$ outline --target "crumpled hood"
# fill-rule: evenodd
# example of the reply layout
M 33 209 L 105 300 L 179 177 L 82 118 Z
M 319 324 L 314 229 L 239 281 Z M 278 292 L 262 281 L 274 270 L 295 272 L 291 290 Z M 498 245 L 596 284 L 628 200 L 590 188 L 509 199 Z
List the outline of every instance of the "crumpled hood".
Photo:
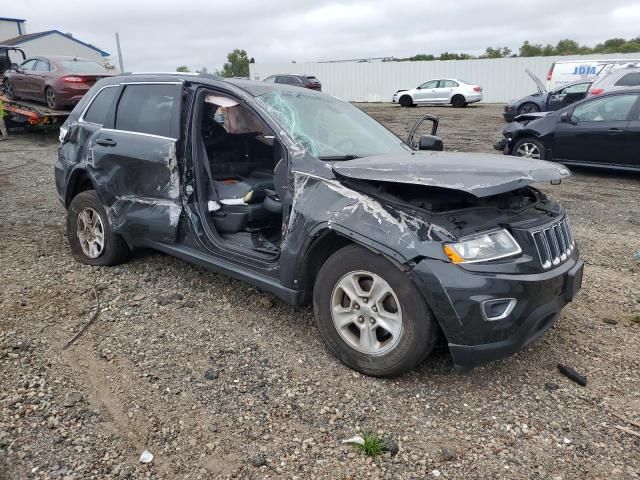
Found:
M 555 112 L 532 112 L 530 113 L 520 114 L 514 118 L 514 121 L 531 121 L 546 117 Z
M 354 179 L 423 185 L 464 191 L 479 197 L 491 196 L 521 188 L 535 182 L 560 180 L 571 176 L 571 172 L 564 166 L 551 162 L 520 157 L 475 153 L 441 152 L 408 152 L 404 154 L 394 154 L 374 156 L 339 162 L 332 165 L 333 172 L 338 178 L 343 177 Z

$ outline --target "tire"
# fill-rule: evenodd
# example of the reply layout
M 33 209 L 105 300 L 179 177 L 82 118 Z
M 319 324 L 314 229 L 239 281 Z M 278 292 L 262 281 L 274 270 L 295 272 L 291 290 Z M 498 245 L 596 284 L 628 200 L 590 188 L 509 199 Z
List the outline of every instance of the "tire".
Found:
M 15 93 L 13 86 L 10 80 L 5 78 L 3 86 L 4 92 L 8 99 L 15 100 L 19 100 L 19 98 Z
M 130 257 L 131 251 L 124 240 L 120 235 L 113 233 L 105 211 L 99 200 L 95 190 L 89 190 L 79 193 L 72 201 L 67 212 L 67 234 L 73 257 L 78 261 L 85 264 L 96 266 L 112 266 L 126 262 Z M 86 227 L 84 231 L 84 238 L 80 238 L 81 234 L 78 230 L 83 230 L 83 223 Z M 102 246 L 98 248 L 100 237 L 102 241 Z M 93 219 L 92 223 L 87 223 L 87 219 Z M 102 231 L 102 236 L 97 232 Z
M 514 145 L 512 151 L 512 155 L 516 156 L 543 160 L 545 157 L 545 149 L 543 144 L 538 140 L 534 138 L 530 137 L 526 137 L 518 140 Z
M 530 102 L 527 102 L 520 106 L 517 111 L 519 116 L 520 115 L 530 113 L 538 112 L 540 111 L 539 107 L 535 104 Z
M 413 102 L 412 98 L 408 95 L 404 95 L 400 97 L 399 102 L 400 106 L 403 107 L 410 107 L 414 105 Z
M 379 377 L 395 377 L 415 367 L 425 359 L 434 347 L 439 334 L 439 327 L 421 293 L 405 274 L 382 256 L 357 245 L 351 245 L 338 250 L 323 264 L 317 276 L 313 293 L 313 305 L 318 328 L 329 351 L 346 365 L 355 370 L 367 375 Z M 366 295 L 373 290 L 371 279 L 385 293 L 370 301 L 355 294 L 352 300 L 341 287 L 346 284 L 353 293 L 357 290 L 350 288 L 355 277 L 361 295 Z M 382 323 L 386 325 L 395 325 L 393 334 L 383 328 Z M 372 332 L 372 336 L 363 337 L 364 332 Z M 341 329 L 336 325 L 341 319 L 343 324 Z M 372 341 L 367 346 L 366 337 Z M 334 311 L 337 319 L 334 323 Z M 388 320 L 395 317 L 396 321 Z
M 46 87 L 44 92 L 45 100 L 45 101 L 47 105 L 50 109 L 56 110 L 60 108 L 60 106 L 58 102 L 57 96 L 54 90 L 50 87 Z
M 451 105 L 455 108 L 462 108 L 466 106 L 467 104 L 465 97 L 459 94 L 452 96 L 451 103 Z

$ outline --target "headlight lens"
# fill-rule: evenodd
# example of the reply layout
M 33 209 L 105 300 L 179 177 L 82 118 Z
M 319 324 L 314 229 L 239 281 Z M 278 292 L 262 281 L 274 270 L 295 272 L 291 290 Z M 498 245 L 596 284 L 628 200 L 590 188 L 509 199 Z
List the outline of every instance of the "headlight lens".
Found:
M 457 243 L 449 243 L 444 245 L 444 252 L 453 263 L 469 263 L 493 260 L 503 258 L 520 254 L 522 250 L 516 241 L 507 230 L 503 229 L 474 236 Z

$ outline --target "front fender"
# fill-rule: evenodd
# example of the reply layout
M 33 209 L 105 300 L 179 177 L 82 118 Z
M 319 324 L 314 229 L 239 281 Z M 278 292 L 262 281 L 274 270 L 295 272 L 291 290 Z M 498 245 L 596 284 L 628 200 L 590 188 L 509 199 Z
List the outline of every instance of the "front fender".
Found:
M 313 239 L 325 230 L 331 230 L 353 242 L 381 253 L 398 264 L 406 264 L 417 258 L 430 258 L 446 260 L 441 244 L 441 235 L 453 237 L 450 233 L 420 217 L 413 216 L 389 204 L 346 186 L 339 181 L 299 172 L 294 172 L 294 193 L 291 213 L 286 220 L 286 226 L 281 249 L 281 271 L 283 284 L 294 286 L 297 280 L 298 267 L 306 256 Z

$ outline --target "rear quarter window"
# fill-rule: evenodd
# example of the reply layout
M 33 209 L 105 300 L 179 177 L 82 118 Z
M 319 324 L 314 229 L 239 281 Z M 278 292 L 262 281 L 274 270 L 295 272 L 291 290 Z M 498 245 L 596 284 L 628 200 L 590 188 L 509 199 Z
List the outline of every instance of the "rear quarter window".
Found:
M 615 84 L 615 86 L 640 86 L 640 72 L 635 72 L 633 73 L 628 73 L 619 79 Z
M 172 116 L 176 99 L 177 86 L 173 84 L 146 85 L 127 85 L 118 103 L 115 122 L 115 129 L 120 130 L 171 137 Z
M 83 118 L 85 121 L 95 123 L 100 125 L 104 125 L 106 119 L 110 112 L 116 95 L 119 89 L 115 86 L 111 87 L 107 87 L 99 91 L 90 104 Z

